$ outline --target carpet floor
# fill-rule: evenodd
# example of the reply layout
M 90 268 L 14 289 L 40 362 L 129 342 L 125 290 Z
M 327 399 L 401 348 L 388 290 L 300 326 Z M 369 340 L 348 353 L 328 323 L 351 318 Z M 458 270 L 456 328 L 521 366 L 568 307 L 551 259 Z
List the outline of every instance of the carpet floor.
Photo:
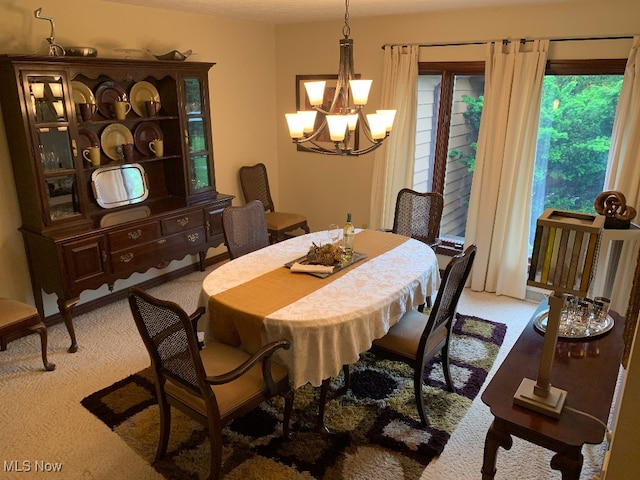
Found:
M 7 351 L 0 352 L 0 423 L 2 430 L 0 437 L 0 477 L 4 480 L 22 480 L 32 478 L 61 478 L 73 480 L 163 480 L 163 476 L 126 443 L 123 438 L 81 405 L 82 399 L 149 366 L 149 359 L 132 319 L 126 301 L 120 301 L 73 318 L 80 348 L 76 354 L 68 354 L 69 338 L 63 323 L 49 327 L 49 360 L 58 365 L 54 372 L 43 371 L 38 335 L 32 335 L 10 342 Z M 442 453 L 422 471 L 421 480 L 477 480 L 480 476 L 485 435 L 493 417 L 478 394 L 449 439 Z M 535 310 L 537 304 L 488 293 L 473 292 L 465 289 L 457 309 L 460 313 L 490 319 L 508 326 L 503 344 L 485 382 L 489 380 L 508 352 Z M 561 475 L 548 467 L 552 452 L 515 438 L 510 451 L 499 451 L 496 480 L 559 480 Z M 151 294 L 177 302 L 187 311 L 193 311 L 197 305 L 202 281 L 214 266 L 203 272 L 196 272 L 152 289 Z M 583 452 L 585 459 L 580 480 L 592 480 L 600 471 L 607 443 L 595 446 L 585 446 Z M 61 473 L 57 474 L 29 471 L 8 470 L 10 466 L 34 466 L 36 461 L 60 465 Z M 138 274 L 126 282 L 116 282 L 116 291 L 140 280 Z

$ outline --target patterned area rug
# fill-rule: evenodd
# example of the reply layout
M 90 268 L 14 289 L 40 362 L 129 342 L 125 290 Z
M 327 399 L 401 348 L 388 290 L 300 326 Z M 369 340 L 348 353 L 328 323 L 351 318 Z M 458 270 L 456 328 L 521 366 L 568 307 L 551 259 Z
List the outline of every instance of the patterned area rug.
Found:
M 477 395 L 495 359 L 506 332 L 506 325 L 458 314 L 454 328 L 450 354 L 450 367 L 457 393 L 447 392 L 439 358 L 434 359 L 425 371 L 429 426 L 421 428 L 413 392 L 412 370 L 402 363 L 375 360 L 370 354 L 363 354 L 359 362 L 351 367 L 351 388 L 347 393 L 330 399 L 326 407 L 325 422 L 331 434 L 315 433 L 319 389 L 305 386 L 297 390 L 292 421 L 293 439 L 283 441 L 281 423 L 283 402 L 279 399 L 264 403 L 257 410 L 232 422 L 224 431 L 223 469 L 226 480 L 379 479 L 419 479 L 424 468 L 441 453 L 453 432 Z M 158 412 L 151 372 L 147 368 L 83 399 L 81 404 L 122 437 L 129 446 L 150 463 L 154 458 L 158 437 Z M 206 430 L 198 423 L 172 408 L 173 420 L 167 457 L 153 466 L 167 479 L 199 479 L 208 478 L 209 448 Z M 341 386 L 343 379 L 341 375 L 331 381 L 334 390 Z

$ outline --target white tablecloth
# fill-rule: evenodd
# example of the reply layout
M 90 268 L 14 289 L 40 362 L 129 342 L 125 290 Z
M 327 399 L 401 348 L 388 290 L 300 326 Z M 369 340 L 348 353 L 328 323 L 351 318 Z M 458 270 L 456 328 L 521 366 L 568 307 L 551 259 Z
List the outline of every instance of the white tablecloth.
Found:
M 346 274 L 309 295 L 266 316 L 261 334 L 264 343 L 283 338 L 291 340 L 291 349 L 278 351 L 279 360 L 289 367 L 291 383 L 296 388 L 308 382 L 318 387 L 324 379 L 338 374 L 343 365 L 357 362 L 360 353 L 369 349 L 373 340 L 382 337 L 406 311 L 419 305 L 438 287 L 440 280 L 437 260 L 434 251 L 422 242 L 409 239 L 401 245 L 386 253 L 361 264 L 350 266 Z M 284 264 L 306 254 L 312 242 L 328 243 L 327 231 L 322 231 L 294 238 L 242 256 L 215 269 L 203 282 L 200 304 L 208 308 L 208 298 L 277 268 L 284 268 Z M 206 319 L 204 325 L 206 338 L 210 339 L 210 325 Z M 307 275 L 303 273 L 291 273 L 293 282 L 296 275 Z M 357 236 L 354 250 L 358 251 Z

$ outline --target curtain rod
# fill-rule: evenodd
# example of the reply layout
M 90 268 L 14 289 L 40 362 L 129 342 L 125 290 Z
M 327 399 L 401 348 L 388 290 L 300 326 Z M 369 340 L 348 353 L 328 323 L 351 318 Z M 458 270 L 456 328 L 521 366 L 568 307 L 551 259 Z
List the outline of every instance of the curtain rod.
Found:
M 519 40 L 507 39 L 500 40 L 468 41 L 456 42 L 434 43 L 406 44 L 386 44 L 382 45 L 382 49 L 388 46 L 405 47 L 416 45 L 420 48 L 454 46 L 482 45 L 487 43 L 500 41 L 504 44 L 507 44 L 513 41 L 517 41 Z M 628 39 L 633 39 L 635 35 L 620 35 L 618 36 L 602 36 L 580 37 L 568 37 L 548 38 L 552 42 L 577 41 L 613 40 Z M 520 43 L 527 43 L 536 40 L 541 40 L 544 38 L 532 39 L 524 39 L 519 39 Z

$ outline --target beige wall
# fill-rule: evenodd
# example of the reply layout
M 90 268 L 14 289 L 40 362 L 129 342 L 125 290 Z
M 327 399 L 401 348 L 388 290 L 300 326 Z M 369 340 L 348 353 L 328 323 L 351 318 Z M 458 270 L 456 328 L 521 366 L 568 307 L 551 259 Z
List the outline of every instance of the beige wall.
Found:
M 0 0 L 0 53 L 30 53 L 45 46 L 50 30 L 49 22 L 34 19 L 33 11 L 43 5 L 42 15 L 54 18 L 57 44 L 96 47 L 100 57 L 124 57 L 116 48 L 149 49 L 155 53 L 192 49 L 195 53 L 193 61 L 217 62 L 210 72 L 211 102 L 217 187 L 219 191 L 237 196 L 235 204 L 241 199 L 236 172 L 241 165 L 263 161 L 276 173 L 276 130 L 273 121 L 275 107 L 275 37 L 273 25 L 256 24 L 156 9 L 149 9 L 95 0 Z M 4 128 L 0 128 L 0 188 L 3 193 L 0 208 L 0 295 L 32 302 L 31 286 L 21 236 L 18 230 L 21 222 Z M 81 302 L 108 292 L 105 287 L 96 292 L 85 292 L 81 297 Z M 116 290 L 141 279 L 137 273 L 130 281 L 116 282 Z M 46 298 L 47 314 L 55 312 L 55 298 Z M 132 52 L 132 57 L 153 59 L 143 52 Z M 193 260 L 189 258 L 182 262 L 173 262 L 169 270 Z M 241 136 L 242 132 L 250 133 L 251 142 Z M 154 268 L 148 275 L 159 274 Z M 259 128 L 246 128 L 255 124 Z

